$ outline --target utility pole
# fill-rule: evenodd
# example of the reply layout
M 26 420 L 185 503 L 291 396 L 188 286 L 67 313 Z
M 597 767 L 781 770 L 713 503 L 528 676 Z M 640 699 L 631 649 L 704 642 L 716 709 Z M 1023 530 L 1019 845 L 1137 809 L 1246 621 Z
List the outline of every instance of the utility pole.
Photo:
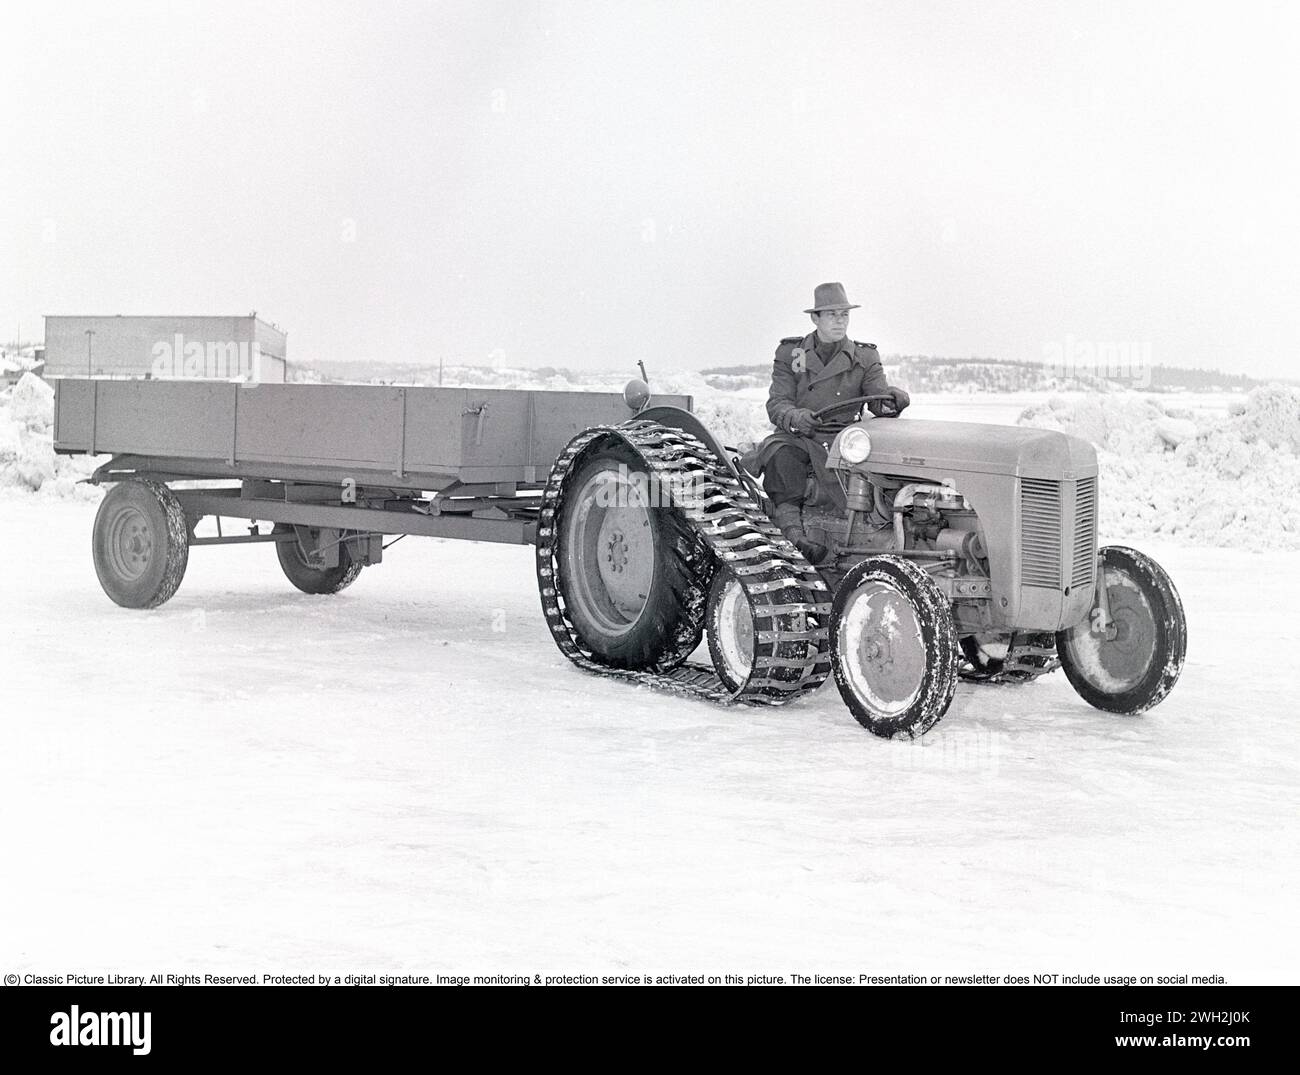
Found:
M 88 378 L 92 376 L 92 338 L 95 333 L 95 329 L 86 329 L 85 333 L 87 337 L 87 374 Z

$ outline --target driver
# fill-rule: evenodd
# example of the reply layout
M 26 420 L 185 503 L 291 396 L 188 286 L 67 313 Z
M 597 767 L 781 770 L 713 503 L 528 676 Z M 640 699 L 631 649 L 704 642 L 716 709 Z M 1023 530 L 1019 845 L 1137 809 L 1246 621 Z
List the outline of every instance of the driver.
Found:
M 823 283 L 815 288 L 813 307 L 807 310 L 816 330 L 805 337 L 784 337 L 776 351 L 767 412 L 777 431 L 764 440 L 745 461 L 748 470 L 762 476 L 763 486 L 774 507 L 771 519 L 810 562 L 818 563 L 826 556 L 826 548 L 807 539 L 801 515 L 809 473 L 816 472 L 819 486 L 838 502 L 843 494 L 825 470 L 829 446 L 836 433 L 855 418 L 849 407 L 818 422 L 813 413 L 835 403 L 866 395 L 892 395 L 895 412 L 900 412 L 911 403 L 907 391 L 887 384 L 876 345 L 848 340 L 849 311 L 861 307 L 849 303 L 842 283 Z M 867 404 L 873 414 L 881 416 L 883 400 Z

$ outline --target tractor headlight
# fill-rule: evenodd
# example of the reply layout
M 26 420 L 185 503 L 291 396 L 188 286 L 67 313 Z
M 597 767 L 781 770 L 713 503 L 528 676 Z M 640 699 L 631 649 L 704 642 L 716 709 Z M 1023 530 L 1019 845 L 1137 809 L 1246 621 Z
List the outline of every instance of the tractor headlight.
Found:
M 842 460 L 850 464 L 859 464 L 866 460 L 870 454 L 871 444 L 869 435 L 865 429 L 855 426 L 847 429 L 841 434 L 839 445 L 839 453 Z

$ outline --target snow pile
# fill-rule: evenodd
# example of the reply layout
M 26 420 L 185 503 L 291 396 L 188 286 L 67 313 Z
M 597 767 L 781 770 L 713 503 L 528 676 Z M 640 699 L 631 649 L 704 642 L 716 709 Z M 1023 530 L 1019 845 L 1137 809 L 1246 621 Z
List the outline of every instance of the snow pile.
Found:
M 1230 409 L 1231 417 L 1227 428 L 1248 443 L 1260 442 L 1273 448 L 1288 449 L 1293 454 L 1300 455 L 1300 391 L 1278 384 L 1254 390 L 1246 399 Z
M 1099 450 L 1129 456 L 1134 456 L 1163 451 L 1165 446 L 1157 428 L 1158 423 L 1172 416 L 1149 397 L 1107 393 L 1088 393 L 1080 395 L 1054 395 L 1041 405 L 1027 408 L 1020 417 L 1021 424 L 1060 431 L 1089 441 Z
M 1198 431 L 1194 421 L 1188 418 L 1175 417 L 1166 414 L 1154 423 L 1155 430 L 1165 444 L 1171 447 L 1176 447 L 1180 444 L 1196 437 Z
M 767 385 L 759 389 L 719 390 L 709 385 L 712 378 L 689 372 L 664 374 L 654 379 L 652 387 L 655 392 L 693 396 L 693 412 L 724 445 L 743 449 L 763 439 L 773 431 L 764 406 L 767 395 Z
M 703 374 L 703 381 L 714 390 L 731 392 L 757 389 L 765 393 L 770 385 L 771 377 L 770 371 L 758 373 L 724 374 Z
M 63 498 L 96 499 L 100 493 L 94 487 L 76 484 L 80 479 L 91 473 L 101 460 L 83 456 L 56 456 L 53 449 L 53 388 L 40 378 L 28 371 L 13 388 L 0 395 L 0 489 L 15 489 Z
M 694 408 L 696 414 L 724 445 L 744 450 L 773 433 L 773 427 L 766 414 L 763 402 L 751 400 L 739 400 L 716 395 L 696 398 Z
M 8 404 L 11 421 L 23 424 L 33 432 L 42 432 L 53 424 L 54 389 L 42 379 L 27 371 L 9 392 Z
M 1020 424 L 1058 430 L 1090 440 L 1097 448 L 1101 474 L 1100 531 L 1104 541 L 1162 535 L 1197 544 L 1268 548 L 1300 548 L 1300 391 L 1280 384 L 1258 388 L 1232 406 L 1226 418 L 1194 413 L 1138 395 L 1100 394 L 1053 398 L 1022 413 Z

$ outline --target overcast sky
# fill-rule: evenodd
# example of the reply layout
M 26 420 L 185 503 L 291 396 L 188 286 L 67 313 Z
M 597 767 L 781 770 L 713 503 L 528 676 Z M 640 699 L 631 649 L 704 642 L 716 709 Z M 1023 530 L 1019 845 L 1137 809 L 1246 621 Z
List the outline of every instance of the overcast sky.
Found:
M 806 331 L 813 284 L 840 279 L 858 304 L 849 334 L 893 352 L 1042 359 L 1054 343 L 1149 343 L 1153 361 L 1298 376 L 1300 48 L 1296 5 L 1261 3 L 664 3 L 636 2 L 257 3 L 4 4 L 0 22 L 0 337 L 40 337 L 43 313 L 235 314 L 253 310 L 289 331 L 289 359 L 494 360 L 515 365 L 692 367 L 769 361 L 778 337 Z

